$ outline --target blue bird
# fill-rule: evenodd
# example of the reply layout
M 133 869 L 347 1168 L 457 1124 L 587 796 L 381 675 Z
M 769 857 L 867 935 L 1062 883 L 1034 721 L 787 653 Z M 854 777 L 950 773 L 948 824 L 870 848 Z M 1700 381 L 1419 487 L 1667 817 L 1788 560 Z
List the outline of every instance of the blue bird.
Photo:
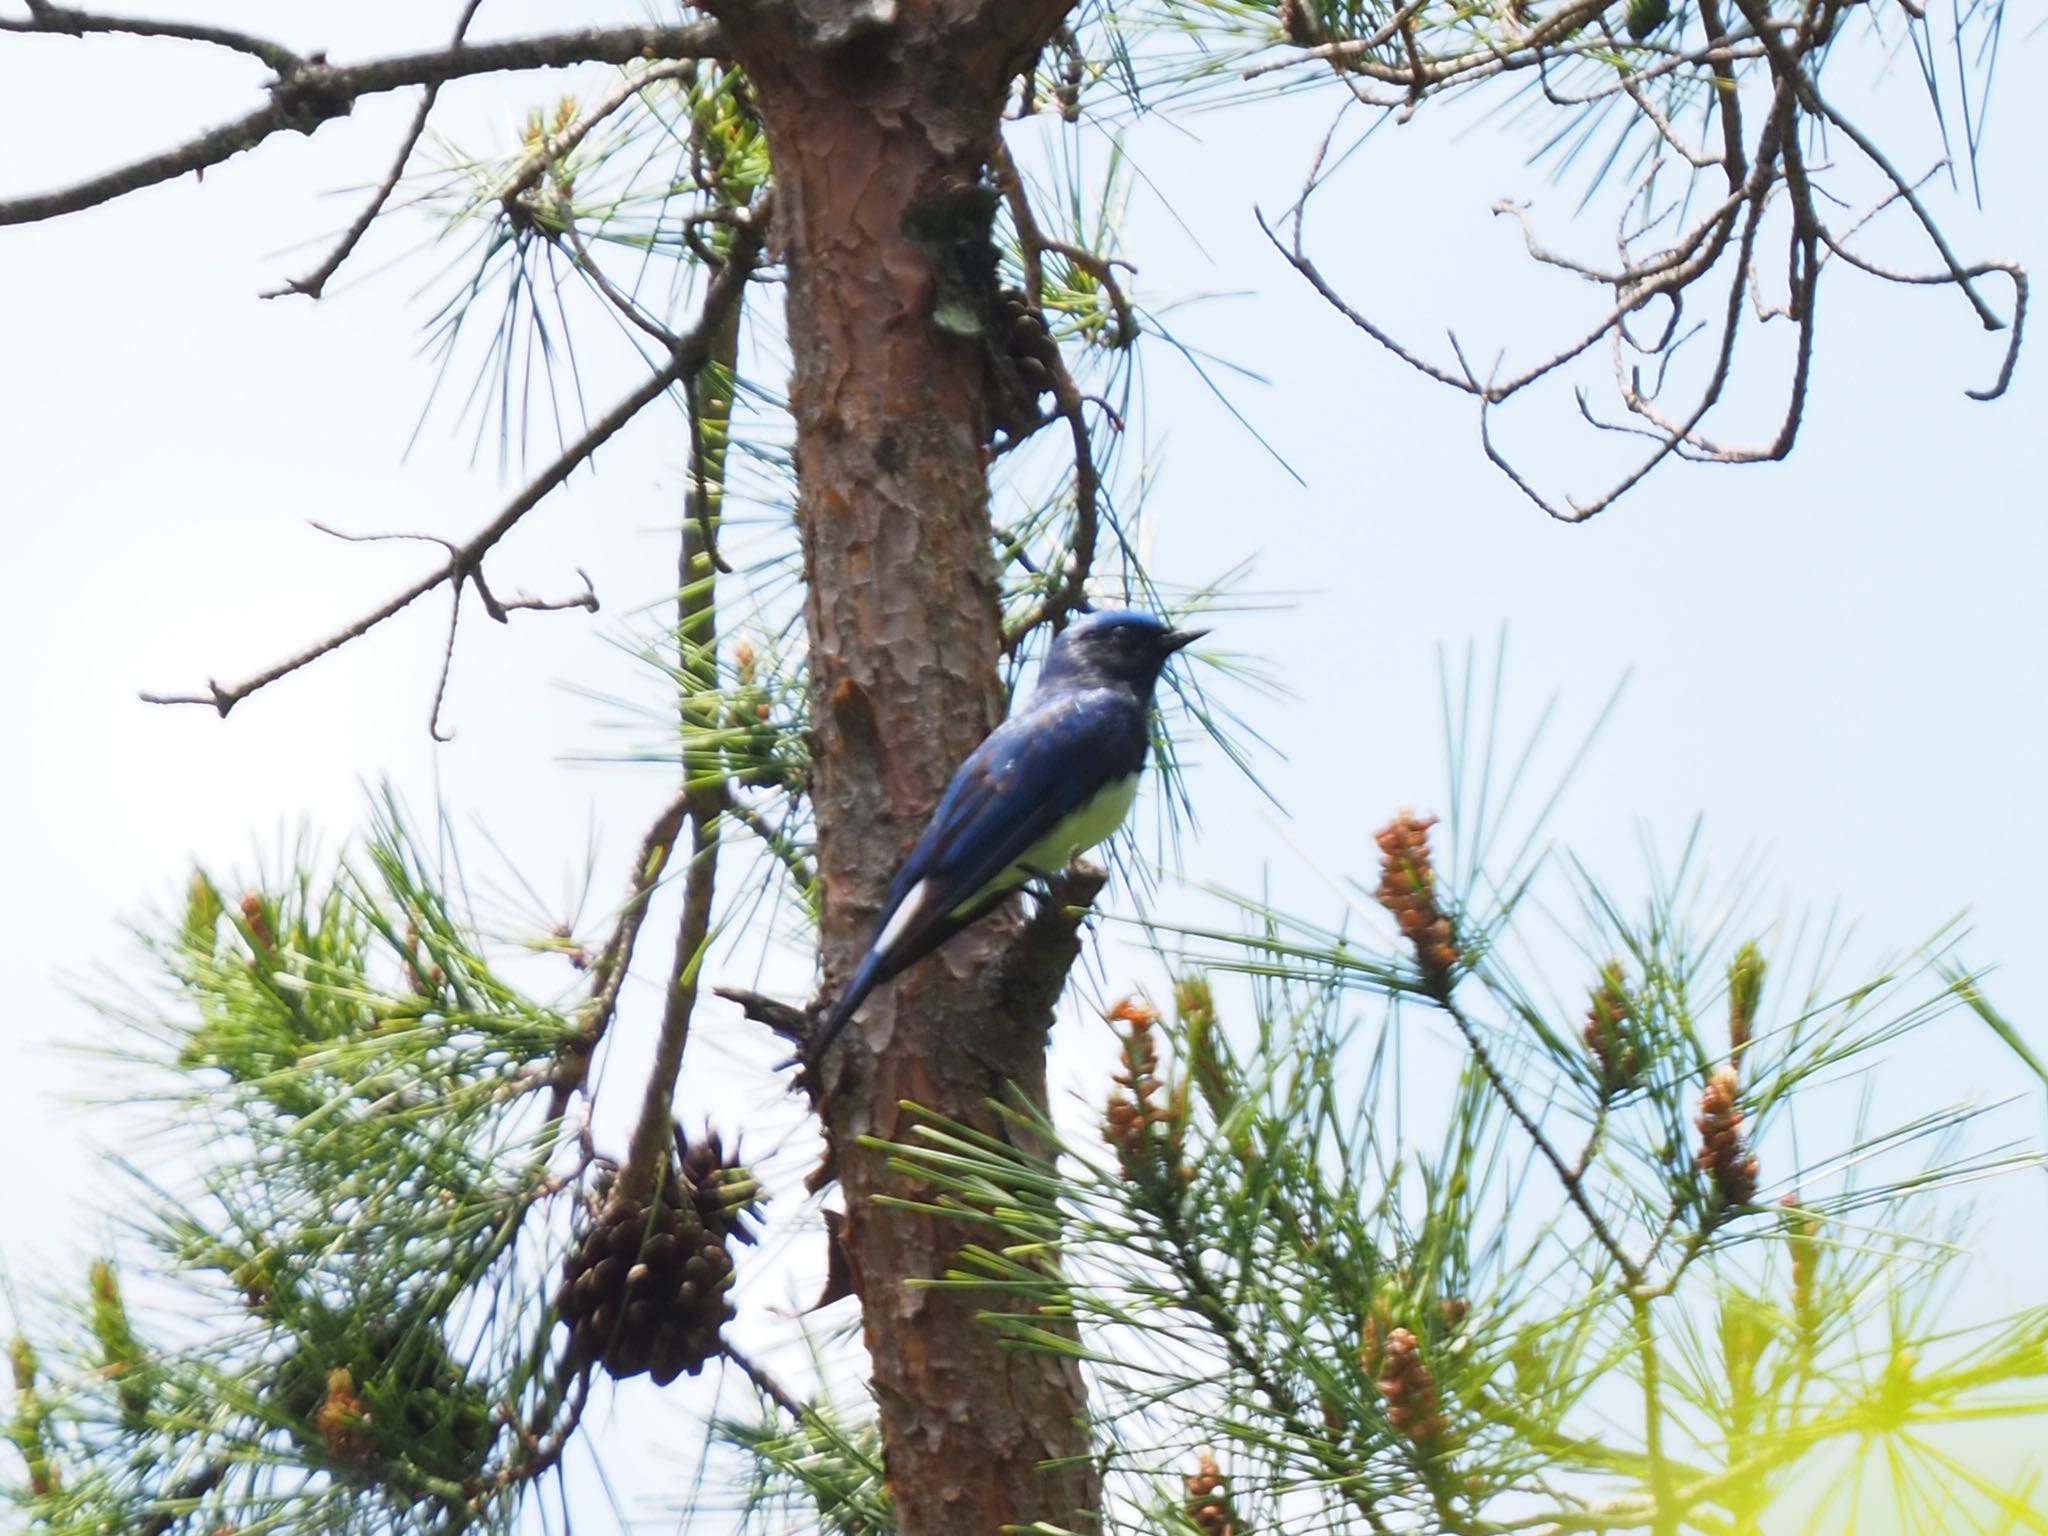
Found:
M 887 894 L 870 947 L 805 1055 L 816 1063 L 870 993 L 996 906 L 1025 881 L 1056 872 L 1115 832 L 1131 807 L 1150 744 L 1150 714 L 1155 685 L 1169 657 L 1207 632 L 1174 629 L 1150 614 L 1123 610 L 1082 615 L 1054 639 L 1031 700 L 1005 721 L 961 764 Z

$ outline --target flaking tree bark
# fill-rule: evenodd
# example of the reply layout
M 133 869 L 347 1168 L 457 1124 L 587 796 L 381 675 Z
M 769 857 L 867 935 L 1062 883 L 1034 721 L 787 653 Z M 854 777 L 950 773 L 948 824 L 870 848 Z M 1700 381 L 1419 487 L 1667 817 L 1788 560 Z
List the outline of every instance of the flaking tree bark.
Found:
M 1000 627 L 990 534 L 982 346 L 933 324 L 935 265 L 946 258 L 928 234 L 981 185 L 1008 83 L 1066 12 L 1061 0 L 856 7 L 789 0 L 718 0 L 715 13 L 758 96 L 776 167 L 777 232 L 788 275 L 787 320 L 810 646 L 818 863 L 825 890 L 820 938 L 829 997 L 857 963 L 890 878 L 958 763 L 1001 717 Z M 1012 1088 L 1043 1101 L 1046 1026 L 1075 947 L 1073 918 L 1052 910 L 1032 925 L 1015 918 L 981 925 L 869 1005 L 814 1087 L 847 1211 L 844 1240 L 862 1307 L 890 1480 L 902 1532 L 982 1536 L 1032 1521 L 1089 1530 L 1099 1503 L 1078 1369 L 1053 1355 L 1003 1350 L 970 1301 L 916 1283 L 943 1273 L 963 1238 L 958 1226 L 875 1201 L 878 1194 L 913 1192 L 863 1138 L 902 1139 L 906 1099 L 1000 1134 L 987 1102 Z

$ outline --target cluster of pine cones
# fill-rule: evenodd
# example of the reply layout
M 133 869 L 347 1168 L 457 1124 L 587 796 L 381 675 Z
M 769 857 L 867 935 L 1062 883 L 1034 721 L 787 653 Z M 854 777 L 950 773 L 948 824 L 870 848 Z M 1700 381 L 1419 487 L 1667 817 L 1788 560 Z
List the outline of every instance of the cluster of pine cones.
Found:
M 758 1203 L 759 1187 L 744 1167 L 729 1164 L 716 1134 L 692 1146 L 677 1128 L 676 1151 L 661 1188 L 651 1201 L 604 1199 L 566 1261 L 556 1305 L 570 1332 L 570 1354 L 578 1364 L 598 1363 L 616 1379 L 647 1373 L 664 1386 L 681 1374 L 695 1374 L 721 1350 L 721 1329 L 736 1313 L 728 1297 L 735 1273 L 729 1241 L 754 1242 L 757 1236 L 749 1221 Z
M 995 295 L 995 310 L 987 337 L 989 382 L 988 401 L 992 425 L 1012 440 L 1028 434 L 1040 421 L 1039 396 L 1053 389 L 1056 370 L 1060 367 L 1060 351 L 1042 312 L 1032 306 L 1026 294 L 1018 288 L 1001 288 Z

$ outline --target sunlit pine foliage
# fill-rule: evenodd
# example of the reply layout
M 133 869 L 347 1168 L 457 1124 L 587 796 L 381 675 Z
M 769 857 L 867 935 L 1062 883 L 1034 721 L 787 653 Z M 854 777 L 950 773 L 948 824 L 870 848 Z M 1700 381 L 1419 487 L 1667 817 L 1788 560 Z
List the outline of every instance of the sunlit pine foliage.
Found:
M 1780 1133 L 1798 1105 L 1888 1053 L 1934 1049 L 1930 1030 L 1966 1027 L 1974 1005 L 1946 935 L 1860 975 L 1840 942 L 1733 928 L 1684 862 L 1634 915 L 1579 872 L 1592 964 L 1572 1005 L 1536 1004 L 1547 989 L 1506 962 L 1527 889 L 1504 905 L 1454 886 L 1430 857 L 1431 823 L 1405 813 L 1384 831 L 1376 895 L 1398 920 L 1388 940 L 1317 927 L 1247 903 L 1244 926 L 1187 932 L 1170 1019 L 1139 998 L 1113 1010 L 1123 1049 L 1092 1130 L 1062 1129 L 1033 1106 L 1013 1105 L 1016 1134 L 1001 1141 L 934 1118 L 894 1152 L 932 1212 L 961 1221 L 961 1260 L 939 1285 L 1031 1297 L 1044 1323 L 1078 1321 L 1079 1337 L 991 1307 L 1016 1347 L 1067 1354 L 1089 1371 L 1106 1462 L 1117 1471 L 1111 1525 L 1135 1531 L 1843 1531 L 1861 1509 L 1908 1533 L 2041 1529 L 2032 1470 L 1971 1452 L 1964 1426 L 2048 1415 L 2048 1309 L 1960 1327 L 1946 1313 L 1967 1228 L 1956 1187 L 2043 1164 L 2026 1145 L 1962 1150 L 1985 1105 L 1926 1106 L 1894 1125 L 1859 1119 L 1837 1145 Z M 1426 1041 L 1463 1050 L 1447 1099 L 1425 1106 L 1410 1085 Z M 1249 1018 L 1224 1018 L 1217 983 L 1248 975 Z

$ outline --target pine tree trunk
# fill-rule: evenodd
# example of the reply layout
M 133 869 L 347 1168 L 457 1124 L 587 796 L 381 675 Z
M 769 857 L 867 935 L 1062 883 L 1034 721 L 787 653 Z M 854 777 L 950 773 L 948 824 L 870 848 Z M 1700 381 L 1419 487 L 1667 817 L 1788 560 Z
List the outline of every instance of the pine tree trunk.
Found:
M 1000 717 L 998 587 L 991 546 L 981 343 L 935 326 L 933 220 L 979 186 L 1009 80 L 1065 12 L 1068 0 L 856 6 L 788 0 L 714 2 L 757 95 L 775 162 L 777 238 L 785 264 L 801 530 L 808 586 L 819 869 L 825 882 L 822 942 L 828 995 L 844 982 L 865 945 L 888 882 L 958 763 Z M 904 1536 L 986 1536 L 1028 1521 L 1094 1530 L 1100 1486 L 1088 1456 L 1084 1386 L 1069 1362 L 1005 1349 L 974 1312 L 988 1301 L 920 1289 L 913 1282 L 944 1273 L 969 1230 L 873 1202 L 878 1191 L 916 1192 L 859 1138 L 907 1139 L 904 1100 L 995 1130 L 985 1102 L 1012 1087 L 1044 1101 L 1046 1025 L 1074 944 L 1029 933 L 1013 915 L 976 928 L 872 1000 L 828 1061 L 820 1110 L 847 1211 L 845 1242 L 863 1312 L 890 1482 Z

